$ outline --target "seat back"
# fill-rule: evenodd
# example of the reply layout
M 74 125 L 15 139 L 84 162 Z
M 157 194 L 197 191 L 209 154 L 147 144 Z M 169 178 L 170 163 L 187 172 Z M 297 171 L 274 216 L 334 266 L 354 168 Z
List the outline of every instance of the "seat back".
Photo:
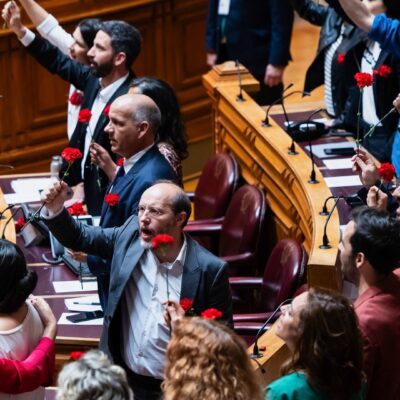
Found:
M 266 209 L 265 195 L 262 191 L 254 186 L 246 184 L 239 188 L 234 194 L 225 215 L 220 237 L 219 250 L 219 256 L 230 256 L 243 254 L 248 252 L 253 253 L 254 257 L 253 262 L 256 262 L 258 254 L 263 222 L 264 222 Z M 248 270 L 243 273 L 250 274 Z
M 264 271 L 261 298 L 261 309 L 266 312 L 275 310 L 282 301 L 293 297 L 295 292 L 304 282 L 307 256 L 302 246 L 296 241 L 292 239 L 283 239 L 276 244 L 272 251 L 268 260 Z
M 217 153 L 208 160 L 202 171 L 202 173 L 195 191 L 194 204 L 195 220 L 199 220 L 219 218 L 224 216 L 232 196 L 237 188 L 239 176 L 238 164 L 232 155 L 225 153 Z

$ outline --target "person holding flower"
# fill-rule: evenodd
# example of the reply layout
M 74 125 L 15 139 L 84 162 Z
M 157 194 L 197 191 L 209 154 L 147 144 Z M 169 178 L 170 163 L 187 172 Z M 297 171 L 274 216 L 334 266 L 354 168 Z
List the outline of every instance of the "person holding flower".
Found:
M 43 194 L 44 207 L 42 215 L 49 229 L 64 246 L 96 255 L 111 261 L 109 297 L 104 319 L 100 348 L 112 357 L 114 362 L 124 367 L 136 400 L 147 399 L 159 399 L 161 392 L 161 383 L 164 376 L 164 364 L 167 345 L 170 339 L 170 330 L 163 317 L 165 302 L 191 298 L 193 311 L 197 314 L 213 307 L 222 313 L 222 320 L 232 323 L 232 303 L 228 277 L 227 264 L 204 249 L 182 230 L 191 215 L 191 203 L 184 191 L 174 183 L 162 181 L 147 189 L 140 198 L 137 216 L 133 215 L 119 228 L 104 228 L 84 225 L 73 219 L 62 206 L 68 198 L 68 186 L 63 182 L 57 182 Z M 173 240 L 156 240 L 156 244 L 151 244 L 160 234 L 169 235 Z M 117 137 L 112 137 L 113 147 L 120 149 Z M 110 112 L 111 122 L 114 118 L 112 106 Z

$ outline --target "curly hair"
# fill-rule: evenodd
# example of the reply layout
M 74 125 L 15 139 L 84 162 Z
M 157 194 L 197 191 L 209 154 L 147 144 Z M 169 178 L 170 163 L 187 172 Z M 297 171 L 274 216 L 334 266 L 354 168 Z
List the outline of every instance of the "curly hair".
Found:
M 178 400 L 182 399 L 201 400 L 258 400 L 262 398 L 261 389 L 257 382 L 254 371 L 251 366 L 244 342 L 228 328 L 217 322 L 200 318 L 195 317 L 181 320 L 175 329 L 167 350 L 167 360 L 165 370 L 165 379 L 162 385 L 164 393 L 164 400 Z
M 58 376 L 58 385 L 60 388 L 57 394 L 56 400 L 132 400 L 133 396 L 132 392 L 128 384 L 125 371 L 119 366 L 112 364 L 108 358 L 102 351 L 96 350 L 89 350 L 83 357 L 76 361 L 65 365 Z
M 282 370 L 284 374 L 294 371 L 305 370 L 310 385 L 331 394 L 331 399 L 338 399 L 345 400 L 350 398 L 361 390 L 363 379 L 363 364 L 362 341 L 355 312 L 353 308 L 345 297 L 329 290 L 312 288 L 309 292 L 306 305 L 300 313 L 299 338 L 292 359 Z

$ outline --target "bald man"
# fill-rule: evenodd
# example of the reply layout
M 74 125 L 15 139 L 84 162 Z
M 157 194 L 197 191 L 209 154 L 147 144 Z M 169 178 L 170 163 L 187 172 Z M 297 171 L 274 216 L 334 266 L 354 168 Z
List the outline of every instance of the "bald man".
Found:
M 231 297 L 226 264 L 203 248 L 182 231 L 191 213 L 191 204 L 189 198 L 179 186 L 169 182 L 156 183 L 144 192 L 139 203 L 138 216 L 131 216 L 121 228 L 106 229 L 84 225 L 73 219 L 63 207 L 64 202 L 68 197 L 68 186 L 63 182 L 57 182 L 44 193 L 43 199 L 46 204 L 43 215 L 50 230 L 65 246 L 84 251 L 111 260 L 111 276 L 108 306 L 106 310 L 100 348 L 108 353 L 114 361 L 124 367 L 136 400 L 147 399 L 160 399 L 166 348 L 170 337 L 170 331 L 163 317 L 165 302 L 187 298 L 192 300 L 195 313 L 199 314 L 207 308 L 218 308 L 223 314 L 223 318 L 231 323 L 232 317 Z M 151 249 L 151 240 L 159 233 L 169 234 L 173 239 L 173 245 L 159 249 Z
M 109 138 L 112 151 L 122 157 L 124 161 L 120 167 L 114 180 L 110 185 L 106 194 L 105 201 L 110 193 L 120 196 L 117 204 L 111 205 L 104 201 L 102 207 L 100 224 L 103 228 L 120 227 L 132 215 L 137 213 L 138 203 L 143 192 L 157 181 L 162 179 L 177 181 L 177 177 L 171 166 L 161 154 L 153 141 L 161 121 L 161 115 L 157 106 L 150 97 L 140 94 L 127 94 L 119 97 L 112 103 L 109 113 L 109 123 L 104 129 Z M 97 276 L 100 301 L 103 309 L 107 307 L 109 284 L 110 261 L 94 256 L 78 255 L 78 261 L 86 261 L 92 273 Z

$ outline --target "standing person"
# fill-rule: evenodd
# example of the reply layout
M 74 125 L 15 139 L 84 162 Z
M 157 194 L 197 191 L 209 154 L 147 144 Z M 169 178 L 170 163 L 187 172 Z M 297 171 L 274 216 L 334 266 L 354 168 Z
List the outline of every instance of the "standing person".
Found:
M 88 51 L 93 45 L 94 39 L 100 26 L 100 20 L 96 18 L 90 18 L 82 20 L 77 26 L 72 34 L 65 31 L 54 16 L 50 14 L 34 0 L 20 0 L 20 4 L 26 12 L 41 36 L 57 47 L 65 54 L 84 65 L 89 65 Z M 70 85 L 69 93 L 67 127 L 67 134 L 70 139 L 76 127 L 82 99 L 83 93 L 77 89 L 72 85 Z
M 161 122 L 155 138 L 155 142 L 160 152 L 169 163 L 175 172 L 178 178 L 178 182 L 183 188 L 182 161 L 188 156 L 187 147 L 187 137 L 185 127 L 181 117 L 180 109 L 176 95 L 172 88 L 165 82 L 161 80 L 147 77 L 135 78 L 130 85 L 129 93 L 146 95 L 152 99 L 158 107 L 161 113 Z M 91 152 L 92 160 L 100 166 L 106 173 L 111 181 L 114 177 L 117 169 L 116 165 L 106 151 L 97 144 L 94 144 Z
M 260 105 L 269 104 L 282 96 L 284 71 L 290 59 L 290 43 L 293 20 L 293 11 L 287 0 L 252 0 L 251 5 L 245 0 L 209 0 L 208 16 L 205 41 L 207 52 L 207 65 L 212 66 L 230 60 L 237 60 L 250 70 L 253 75 L 260 83 L 260 91 L 255 98 Z
M 68 81 L 84 92 L 81 108 L 90 110 L 90 116 L 86 112 L 86 117 L 77 126 L 70 141 L 70 146 L 79 148 L 83 155 L 81 162 L 73 164 L 66 179 L 71 186 L 84 182 L 84 195 L 89 213 L 93 215 L 100 215 L 103 200 L 108 184 L 108 178 L 104 173 L 92 165 L 88 156 L 91 142 L 97 142 L 109 152 L 115 160 L 115 155 L 111 152 L 110 143 L 104 133 L 104 129 L 108 122 L 108 118 L 104 111 L 112 102 L 117 97 L 127 92 L 131 80 L 134 76 L 131 67 L 140 52 L 141 44 L 141 36 L 137 29 L 123 21 L 109 21 L 103 22 L 95 38 L 93 47 L 88 52 L 90 63 L 89 67 L 82 65 L 76 61 L 71 59 L 45 40 L 29 32 L 21 23 L 19 9 L 12 0 L 4 6 L 2 15 L 8 25 L 27 48 L 30 54 L 42 65 L 52 73 L 58 74 L 61 78 Z M 67 167 L 66 163 L 63 168 Z
M 400 396 L 400 382 L 398 378 L 398 372 L 400 368 L 400 344 L 398 339 L 400 335 L 400 272 L 394 270 L 400 266 L 400 222 L 386 213 L 372 208 L 360 208 L 353 211 L 351 220 L 347 225 L 339 247 L 342 272 L 344 277 L 355 284 L 358 289 L 358 296 L 354 304 L 355 311 L 358 317 L 364 344 L 364 370 L 367 377 L 367 399 L 375 400 L 382 396 L 388 400 L 397 400 Z
M 174 324 L 171 340 L 167 349 L 167 360 L 165 368 L 165 380 L 163 384 L 163 400 L 171 400 L 189 399 L 194 400 L 262 400 L 261 388 L 251 364 L 244 342 L 230 329 L 218 322 L 202 318 L 194 317 L 192 318 L 184 318 Z
M 177 177 L 170 165 L 160 153 L 155 143 L 155 137 L 161 122 L 161 114 L 155 103 L 148 96 L 127 94 L 119 97 L 112 103 L 109 114 L 110 121 L 105 130 L 111 143 L 111 150 L 123 158 L 123 162 L 109 188 L 101 212 L 100 226 L 104 228 L 118 227 L 124 224 L 127 219 L 138 212 L 138 205 L 142 193 L 160 179 L 177 181 Z M 97 277 L 100 301 L 104 311 L 107 305 L 111 264 L 110 260 L 106 260 L 94 255 L 82 256 L 80 253 L 78 261 L 86 261 L 91 272 Z M 106 203 L 109 195 L 118 196 L 118 200 L 113 204 Z
M 14 244 L 6 240 L 0 240 L 0 277 L 2 284 L 0 290 L 0 357 L 21 361 L 25 359 L 35 348 L 42 337 L 44 327 L 39 314 L 34 306 L 27 299 L 34 289 L 37 282 L 37 276 L 35 272 L 28 271 L 25 258 L 21 250 Z M 15 395 L 11 398 L 29 400 L 27 399 L 38 400 L 44 398 L 44 387 L 39 387 L 28 394 Z M 10 398 L 7 394 L 0 394 L 0 399 Z
M 282 314 L 278 321 L 275 334 L 284 340 L 293 356 L 283 368 L 283 376 L 269 385 L 266 392 L 266 400 L 315 400 L 326 399 L 359 400 L 364 399 L 362 364 L 362 347 L 360 334 L 355 313 L 348 300 L 342 296 L 333 292 L 321 289 L 312 289 L 295 298 L 291 304 L 282 306 Z
M 68 197 L 68 188 L 65 182 L 57 182 L 42 195 L 46 205 L 42 214 L 50 230 L 61 243 L 75 250 L 80 250 L 111 260 L 111 271 L 109 299 L 105 314 L 100 348 L 112 357 L 113 361 L 125 369 L 136 400 L 149 399 L 160 399 L 166 350 L 170 337 L 170 330 L 163 317 L 164 305 L 167 300 L 178 301 L 184 298 L 192 299 L 195 312 L 199 314 L 207 308 L 216 308 L 221 311 L 223 320 L 232 322 L 232 304 L 226 263 L 216 257 L 203 248 L 182 231 L 191 213 L 191 203 L 184 191 L 176 184 L 165 182 L 154 184 L 142 194 L 139 204 L 138 216 L 131 216 L 122 227 L 108 229 L 83 225 L 73 219 L 62 206 Z M 152 240 L 160 233 L 173 237 L 169 246 L 152 246 Z

